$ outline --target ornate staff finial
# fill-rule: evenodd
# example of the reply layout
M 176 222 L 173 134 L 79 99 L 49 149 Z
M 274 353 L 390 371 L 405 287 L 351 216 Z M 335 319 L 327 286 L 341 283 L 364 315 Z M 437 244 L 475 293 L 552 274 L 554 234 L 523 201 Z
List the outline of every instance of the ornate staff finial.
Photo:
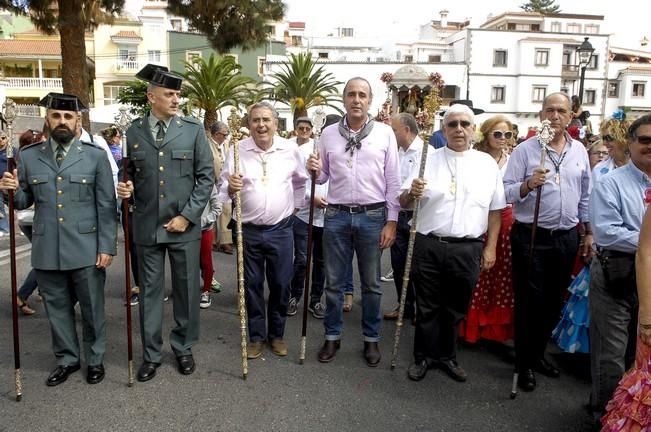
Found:
M 7 150 L 6 152 L 7 158 L 12 158 L 14 153 L 13 144 L 13 125 L 15 120 L 17 116 L 17 105 L 15 101 L 9 98 L 7 98 L 2 106 L 3 117 L 7 123 Z
M 437 88 L 432 88 L 431 92 L 423 99 L 423 106 L 420 112 L 416 114 L 416 118 L 420 131 L 421 138 L 425 141 L 428 142 L 433 132 L 434 122 L 436 113 L 440 107 L 441 100 Z
M 239 141 L 242 136 L 240 129 L 242 120 L 240 116 L 237 108 L 233 107 L 229 116 L 227 120 L 232 140 Z
M 536 137 L 540 143 L 542 147 L 546 149 L 547 145 L 553 140 L 554 136 L 554 131 L 551 127 L 551 122 L 548 120 L 542 120 L 541 125 L 536 128 Z
M 121 135 L 124 135 L 129 127 L 132 121 L 132 117 L 128 112 L 128 108 L 125 106 L 121 106 L 119 109 L 119 113 L 114 117 L 115 121 L 114 126 L 120 131 Z
M 315 135 L 320 135 L 322 129 L 325 124 L 326 119 L 326 115 L 322 108 L 320 106 L 316 111 L 312 117 L 312 121 Z

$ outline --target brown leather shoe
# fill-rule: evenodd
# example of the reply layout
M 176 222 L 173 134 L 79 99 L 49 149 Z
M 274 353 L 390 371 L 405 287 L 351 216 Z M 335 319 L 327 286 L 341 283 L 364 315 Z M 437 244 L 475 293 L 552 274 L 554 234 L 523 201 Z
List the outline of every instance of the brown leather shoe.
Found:
M 364 342 L 364 357 L 368 366 L 371 367 L 376 367 L 380 362 L 381 358 L 381 354 L 380 354 L 378 342 Z
M 263 351 L 263 342 L 250 342 L 247 346 L 247 358 L 250 359 L 255 359 L 261 356 L 261 355 Z
M 318 361 L 323 363 L 327 363 L 332 361 L 340 347 L 340 340 L 325 340 L 324 344 L 318 354 Z
M 273 353 L 279 356 L 285 356 L 288 354 L 288 350 L 286 342 L 281 338 L 273 338 L 270 343 L 271 349 Z
M 398 307 L 386 313 L 385 312 L 383 316 L 384 320 L 397 320 L 399 315 L 399 309 Z
M 232 255 L 234 252 L 233 245 L 231 244 L 222 244 L 219 246 L 219 250 L 224 253 L 227 254 Z

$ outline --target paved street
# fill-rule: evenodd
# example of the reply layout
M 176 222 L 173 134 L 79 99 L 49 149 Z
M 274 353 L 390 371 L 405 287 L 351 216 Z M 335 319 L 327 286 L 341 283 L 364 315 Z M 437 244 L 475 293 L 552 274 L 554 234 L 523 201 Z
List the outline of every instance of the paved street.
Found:
M 554 356 L 564 372 L 559 381 L 538 376 L 538 388 L 534 393 L 518 395 L 516 401 L 509 400 L 512 364 L 488 346 L 461 346 L 458 360 L 470 375 L 467 384 L 457 384 L 437 370 L 431 370 L 423 381 L 415 383 L 407 379 L 406 370 L 411 360 L 413 327 L 406 324 L 401 343 L 398 366 L 394 372 L 389 369 L 394 323 L 384 322 L 381 346 L 383 360 L 377 369 L 368 368 L 363 361 L 360 329 L 361 309 L 358 292 L 352 312 L 345 315 L 345 331 L 342 347 L 333 363 L 319 364 L 315 357 L 322 341 L 323 324 L 310 316 L 308 324 L 308 355 L 304 365 L 297 364 L 301 316 L 289 317 L 286 335 L 290 348 L 290 356 L 280 359 L 267 350 L 261 359 L 249 361 L 249 378 L 242 381 L 239 352 L 239 321 L 237 316 L 235 258 L 221 253 L 214 254 L 217 276 L 224 286 L 224 292 L 213 296 L 213 307 L 201 311 L 201 342 L 193 349 L 198 368 L 192 376 L 179 375 L 169 345 L 165 345 L 164 362 L 154 380 L 127 388 L 125 322 L 122 294 L 123 262 L 119 256 L 109 271 L 106 290 L 108 346 L 105 361 L 108 376 L 101 384 L 92 386 L 85 383 L 85 366 L 65 383 L 53 388 L 45 387 L 45 379 L 56 363 L 51 352 L 48 324 L 42 304 L 33 297 L 29 302 L 38 312 L 32 317 L 20 317 L 24 395 L 21 403 L 14 402 L 8 249 L 8 238 L 0 238 L 0 431 L 155 431 L 159 430 L 266 431 L 589 431 L 589 417 L 584 408 L 589 394 L 589 373 L 586 358 L 559 354 Z M 29 268 L 28 247 L 24 238 L 20 236 L 19 285 Z M 385 283 L 384 310 L 395 305 L 395 290 L 392 283 Z M 134 315 L 135 368 L 139 366 L 141 356 L 136 309 Z M 172 307 L 168 303 L 165 318 L 166 330 L 172 320 Z M 384 254 L 384 268 L 388 270 L 388 254 Z

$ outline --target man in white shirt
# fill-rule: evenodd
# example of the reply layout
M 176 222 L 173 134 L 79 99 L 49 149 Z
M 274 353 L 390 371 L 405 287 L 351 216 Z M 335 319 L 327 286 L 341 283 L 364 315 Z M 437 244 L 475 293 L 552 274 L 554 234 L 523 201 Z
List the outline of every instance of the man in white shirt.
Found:
M 408 113 L 399 113 L 392 118 L 391 126 L 397 139 L 401 184 L 408 178 L 414 169 L 418 170 L 424 141 L 418 136 L 418 126 L 415 117 Z M 410 221 L 413 215 L 413 209 L 401 207 L 398 217 L 395 242 L 391 247 L 391 264 L 393 272 L 393 278 L 396 289 L 398 301 L 401 295 L 410 229 Z M 415 312 L 413 284 L 410 280 L 405 306 L 404 319 L 411 319 L 415 318 Z M 398 307 L 384 314 L 384 320 L 394 320 L 398 318 Z
M 421 198 L 413 260 L 412 276 L 416 294 L 417 319 L 414 346 L 415 363 L 408 370 L 409 378 L 416 381 L 423 379 L 429 368 L 439 367 L 456 381 L 464 382 L 468 375 L 456 362 L 457 325 L 465 316 L 480 270 L 488 270 L 494 265 L 496 244 L 501 222 L 500 212 L 506 205 L 502 181 L 498 166 L 490 155 L 469 148 L 474 131 L 474 114 L 466 105 L 455 105 L 445 112 L 443 120 L 447 146 L 427 154 L 424 179 L 419 179 L 417 166 L 402 186 L 400 198 L 401 208 L 413 207 L 416 198 Z M 487 232 L 485 243 L 481 237 Z

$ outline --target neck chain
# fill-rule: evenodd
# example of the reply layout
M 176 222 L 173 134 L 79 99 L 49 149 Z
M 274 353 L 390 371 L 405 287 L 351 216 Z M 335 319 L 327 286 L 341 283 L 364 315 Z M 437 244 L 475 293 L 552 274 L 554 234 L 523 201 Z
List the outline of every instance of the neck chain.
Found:
M 263 185 L 267 186 L 268 181 L 267 170 L 267 160 L 268 156 L 267 154 L 264 158 L 263 155 L 265 153 L 260 153 L 258 154 L 262 167 L 262 171 L 263 171 L 261 180 Z
M 456 158 L 454 159 L 455 161 L 455 170 L 453 171 L 449 163 L 448 157 L 447 154 L 448 149 L 444 149 L 444 153 L 446 165 L 451 176 L 451 181 L 449 189 L 449 191 L 452 196 L 456 196 L 457 187 L 456 180 Z
M 547 154 L 555 169 L 555 174 L 554 176 L 556 185 L 560 185 L 561 175 L 561 166 L 564 159 L 568 151 L 563 151 L 560 157 L 557 157 L 555 152 L 551 152 L 548 147 L 546 150 Z

